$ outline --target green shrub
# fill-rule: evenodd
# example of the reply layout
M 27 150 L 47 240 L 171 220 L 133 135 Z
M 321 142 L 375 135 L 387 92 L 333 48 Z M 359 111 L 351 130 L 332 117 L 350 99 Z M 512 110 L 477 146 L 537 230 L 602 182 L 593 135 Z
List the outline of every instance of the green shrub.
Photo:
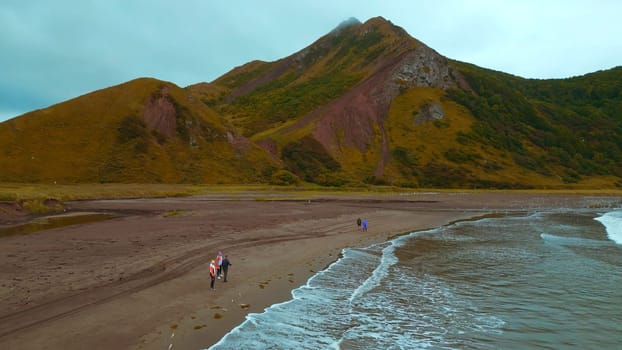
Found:
M 418 165 L 418 159 L 416 155 L 412 153 L 409 149 L 399 146 L 391 150 L 391 156 L 397 161 L 403 165 L 410 168 Z
M 444 152 L 444 155 L 447 160 L 457 163 L 463 163 L 472 162 L 478 159 L 483 158 L 479 154 L 460 149 L 451 148 Z
M 388 184 L 387 183 L 386 180 L 380 177 L 376 177 L 375 175 L 370 175 L 372 176 L 368 176 L 364 179 L 364 183 L 371 185 L 383 186 Z
M 142 120 L 135 116 L 128 116 L 122 120 L 117 129 L 118 133 L 117 136 L 119 143 L 128 145 L 134 149 L 137 153 L 147 153 L 150 139 L 146 126 Z
M 144 122 L 139 118 L 135 116 L 128 116 L 122 120 L 120 124 L 117 129 L 118 133 L 118 141 L 121 143 L 126 143 L 136 139 L 145 138 L 148 134 Z
M 331 157 L 320 143 L 311 136 L 307 136 L 297 141 L 292 142 L 284 146 L 281 153 L 283 159 L 289 170 L 306 181 L 311 182 L 317 182 L 317 178 L 322 174 L 336 172 L 341 169 L 339 163 Z
M 13 201 L 17 200 L 17 195 L 16 193 L 0 192 L 0 201 Z
M 299 178 L 294 174 L 286 170 L 282 169 L 277 171 L 273 173 L 270 179 L 270 184 L 280 186 L 284 186 L 291 185 L 299 183 Z
M 450 125 L 449 121 L 445 120 L 437 119 L 433 121 L 433 124 L 436 128 L 441 129 L 446 129 L 450 127 Z
M 418 172 L 417 168 L 419 161 L 416 155 L 408 149 L 403 147 L 398 146 L 391 151 L 391 155 L 393 159 L 399 163 L 398 168 L 401 174 L 405 176 L 417 176 Z
M 337 173 L 325 173 L 318 175 L 315 180 L 317 184 L 319 184 L 323 186 L 334 187 L 340 187 L 348 183 L 348 180 L 341 175 Z
M 64 210 L 63 205 L 59 201 L 47 199 L 28 199 L 21 201 L 21 205 L 29 212 L 35 214 L 41 214 L 53 212 L 60 212 Z

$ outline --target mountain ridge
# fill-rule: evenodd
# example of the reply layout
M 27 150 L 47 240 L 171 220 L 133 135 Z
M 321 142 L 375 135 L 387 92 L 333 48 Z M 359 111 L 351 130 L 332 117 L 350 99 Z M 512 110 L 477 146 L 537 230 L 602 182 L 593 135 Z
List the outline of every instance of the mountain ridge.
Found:
M 622 120 L 621 85 L 617 80 L 621 67 L 566 79 L 544 80 L 527 79 L 446 58 L 381 16 L 362 23 L 355 19 L 346 20 L 304 49 L 273 62 L 253 61 L 237 67 L 211 82 L 202 82 L 182 88 L 171 83 L 148 78 L 138 79 L 87 94 L 19 117 L 0 124 L 0 181 L 255 183 L 289 184 L 301 181 L 331 186 L 373 184 L 386 184 L 410 187 L 488 188 L 554 188 L 578 186 L 614 187 L 621 184 L 622 169 L 617 165 L 622 158 Z M 54 142 L 41 136 L 46 132 L 54 137 Z M 574 141 L 587 140 L 580 146 Z M 79 127 L 86 122 L 91 128 Z

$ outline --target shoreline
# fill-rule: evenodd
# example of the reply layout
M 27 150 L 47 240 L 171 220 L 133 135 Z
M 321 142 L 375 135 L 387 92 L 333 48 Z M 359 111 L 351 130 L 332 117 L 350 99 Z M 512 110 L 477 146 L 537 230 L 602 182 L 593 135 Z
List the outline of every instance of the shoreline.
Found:
M 130 214 L 116 219 L 58 228 L 26 235 L 1 238 L 6 252 L 0 258 L 0 276 L 4 282 L 0 289 L 0 341 L 10 348 L 43 349 L 167 349 L 172 344 L 171 349 L 204 349 L 216 343 L 228 332 L 243 322 L 247 313 L 257 313 L 274 304 L 290 300 L 292 290 L 306 283 L 309 278 L 337 260 L 344 247 L 362 247 L 392 239 L 402 234 L 441 226 L 460 220 L 507 211 L 530 211 L 546 208 L 592 208 L 605 202 L 619 206 L 620 197 L 491 193 L 485 194 L 427 193 L 405 199 L 397 195 L 354 195 L 298 201 L 240 201 L 222 200 L 208 195 L 179 198 L 83 201 L 71 203 L 70 211 L 102 210 Z M 210 291 L 207 265 L 219 249 L 228 255 L 232 263 L 227 284 L 217 279 L 215 291 Z M 354 221 L 360 216 L 369 219 L 369 232 L 358 231 Z M 167 216 L 172 210 L 179 214 Z
M 323 255 L 318 254 L 314 257 L 307 252 L 303 257 L 298 257 L 298 262 L 293 266 L 289 266 L 285 269 L 276 267 L 271 274 L 257 278 L 248 286 L 235 286 L 232 291 L 229 285 L 222 287 L 228 289 L 221 294 L 217 296 L 213 304 L 209 305 L 208 309 L 197 312 L 198 316 L 181 319 L 175 330 L 169 330 L 173 340 L 170 344 L 159 343 L 156 347 L 145 346 L 135 347 L 135 349 L 156 349 L 163 345 L 167 346 L 173 344 L 172 349 L 206 349 L 215 344 L 225 335 L 246 320 L 246 313 L 260 313 L 270 306 L 292 300 L 292 291 L 306 284 L 309 279 L 319 272 L 329 267 L 339 259 L 344 248 L 360 248 L 379 243 L 385 242 L 398 236 L 445 225 L 458 221 L 471 218 L 470 214 L 440 212 L 439 211 L 420 213 L 434 217 L 425 219 L 425 225 L 403 231 L 399 234 L 393 234 L 389 231 L 365 237 L 345 245 L 346 241 L 340 241 L 339 245 L 327 250 L 327 254 Z M 193 329 L 198 325 L 205 325 L 205 334 L 199 336 L 186 330 Z M 287 248 L 275 246 L 261 255 L 274 255 L 276 250 Z M 161 328 L 155 333 L 164 335 L 166 328 Z M 242 309 L 239 304 L 246 304 L 250 305 L 248 309 Z M 203 324 L 193 322 L 198 319 L 205 320 Z M 224 315 L 219 319 L 213 318 L 217 314 Z M 223 322 L 225 318 L 230 318 L 229 322 Z

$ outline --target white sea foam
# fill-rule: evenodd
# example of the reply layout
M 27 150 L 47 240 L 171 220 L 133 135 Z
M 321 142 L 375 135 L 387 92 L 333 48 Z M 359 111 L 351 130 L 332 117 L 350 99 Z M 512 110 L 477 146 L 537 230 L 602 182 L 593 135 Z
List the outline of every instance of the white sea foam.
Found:
M 365 280 L 360 286 L 356 288 L 349 298 L 349 302 L 351 303 L 362 295 L 368 292 L 378 285 L 387 275 L 390 267 L 399 261 L 394 255 L 395 245 L 393 240 L 382 250 L 381 258 L 377 266 L 373 271 L 370 277 Z
M 498 328 L 502 321 L 484 315 L 471 304 L 462 300 L 443 280 L 430 276 L 421 277 L 419 271 L 413 266 L 401 264 L 395 252 L 415 236 L 440 232 L 432 230 L 403 236 L 390 241 L 364 248 L 343 250 L 342 258 L 314 276 L 304 286 L 292 291 L 292 300 L 266 308 L 263 313 L 250 313 L 244 322 L 229 333 L 210 349 L 250 348 L 299 349 L 352 349 L 385 348 L 418 349 L 434 347 L 440 344 L 447 344 L 446 336 L 462 332 L 486 332 L 493 328 Z
M 594 219 L 600 222 L 604 225 L 609 239 L 613 241 L 618 245 L 622 245 L 622 210 L 617 210 L 606 213 Z
M 429 275 L 419 276 L 413 269 L 406 266 L 394 265 L 381 288 L 371 290 L 358 297 L 350 312 L 353 326 L 345 331 L 338 344 L 347 349 L 387 348 L 406 349 L 420 349 L 434 347 L 448 342 L 448 335 L 462 334 L 466 332 L 488 332 L 501 326 L 503 321 L 488 315 L 484 315 L 473 305 L 456 294 L 453 289 L 442 280 Z
M 341 335 L 350 325 L 349 317 L 348 298 L 354 289 L 361 285 L 371 274 L 380 261 L 380 255 L 377 249 L 370 247 L 365 249 L 345 249 L 342 253 L 343 257 L 338 261 L 309 279 L 306 285 L 292 291 L 292 300 L 269 307 L 262 313 L 249 314 L 244 322 L 229 333 L 210 349 L 249 348 L 284 348 L 311 349 L 335 347 Z
M 584 238 L 580 237 L 567 236 L 563 236 L 546 233 L 541 233 L 540 236 L 543 240 L 549 242 L 563 245 L 568 246 L 604 246 L 611 244 L 607 241 L 597 240 Z

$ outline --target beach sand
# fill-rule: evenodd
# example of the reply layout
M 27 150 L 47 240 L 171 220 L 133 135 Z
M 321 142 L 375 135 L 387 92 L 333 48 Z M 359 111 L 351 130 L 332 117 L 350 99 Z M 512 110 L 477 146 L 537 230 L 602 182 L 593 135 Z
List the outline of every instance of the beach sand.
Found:
M 605 207 L 620 202 L 620 197 L 566 195 L 491 193 L 420 193 L 353 195 L 316 195 L 307 200 L 288 199 L 270 200 L 269 194 L 209 195 L 179 198 L 85 201 L 69 203 L 68 214 L 109 213 L 120 215 L 115 219 L 52 229 L 29 234 L 0 237 L 0 343 L 4 349 L 199 349 L 207 348 L 244 320 L 246 314 L 261 311 L 272 304 L 289 300 L 293 289 L 305 284 L 308 278 L 337 259 L 344 247 L 363 247 L 399 234 L 440 226 L 455 221 L 489 214 L 550 208 Z M 229 270 L 229 281 L 217 280 L 214 291 L 209 288 L 208 264 L 220 249 L 233 263 Z M 357 217 L 368 219 L 370 229 L 365 233 L 356 228 Z

